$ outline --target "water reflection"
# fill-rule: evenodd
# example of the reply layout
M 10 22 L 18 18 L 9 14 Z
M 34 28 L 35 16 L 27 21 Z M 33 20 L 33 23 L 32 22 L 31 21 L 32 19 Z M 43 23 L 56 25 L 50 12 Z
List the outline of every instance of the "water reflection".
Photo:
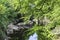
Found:
M 37 33 L 35 33 L 29 37 L 29 40 L 38 40 L 38 36 Z

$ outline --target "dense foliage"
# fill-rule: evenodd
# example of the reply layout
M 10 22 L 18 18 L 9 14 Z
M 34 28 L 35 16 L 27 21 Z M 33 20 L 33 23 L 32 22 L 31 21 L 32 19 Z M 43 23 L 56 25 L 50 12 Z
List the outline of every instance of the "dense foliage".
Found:
M 26 31 L 27 32 L 23 35 L 25 39 L 24 40 L 26 39 L 27 40 L 29 36 L 35 32 L 39 35 L 38 40 L 52 40 L 53 35 L 50 33 L 51 29 L 55 27 L 57 27 L 57 25 L 60 25 L 60 0 L 0 0 L 0 36 L 1 40 L 5 40 L 4 39 L 6 35 L 5 34 L 5 30 L 7 29 L 7 25 L 14 20 L 16 19 L 14 18 L 18 15 L 16 14 L 22 14 L 25 16 L 21 17 L 25 20 L 23 21 L 26 22 L 30 20 L 31 17 L 32 19 L 31 15 L 33 15 L 33 18 L 39 20 L 37 19 L 42 20 L 44 20 L 45 16 L 47 18 L 46 22 L 47 21 L 50 22 L 46 24 L 48 25 L 45 24 L 45 25 L 40 24 L 42 25 L 35 24 L 33 28 Z M 49 20 L 50 21 L 48 21 L 48 20 Z

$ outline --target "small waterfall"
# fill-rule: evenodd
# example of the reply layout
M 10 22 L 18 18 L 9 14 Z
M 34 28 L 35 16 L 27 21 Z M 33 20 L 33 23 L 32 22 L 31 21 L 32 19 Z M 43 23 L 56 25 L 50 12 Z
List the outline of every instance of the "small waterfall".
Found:
M 29 37 L 29 40 L 38 40 L 38 36 L 37 33 L 35 33 Z

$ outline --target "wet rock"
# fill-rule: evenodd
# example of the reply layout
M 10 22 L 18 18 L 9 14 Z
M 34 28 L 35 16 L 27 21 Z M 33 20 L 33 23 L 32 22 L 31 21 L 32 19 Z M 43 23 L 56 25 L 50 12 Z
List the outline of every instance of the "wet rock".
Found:
M 60 40 L 60 25 L 58 25 L 55 27 L 56 28 L 51 31 L 55 36 L 56 34 L 55 40 Z
M 14 26 L 11 22 L 8 26 L 7 30 L 7 34 L 12 34 L 13 32 L 13 30 L 18 30 L 19 28 L 19 27 L 15 25 Z
M 7 36 L 10 37 L 12 37 L 9 39 L 13 38 L 14 37 L 18 37 L 19 39 L 20 40 L 21 37 L 21 40 L 23 39 L 22 36 L 24 32 L 25 31 L 29 29 L 30 27 L 31 29 L 33 25 L 33 21 L 32 23 L 31 21 L 27 23 L 21 22 L 23 23 L 19 23 L 15 25 L 12 23 L 9 24 L 6 32 L 7 32 Z
M 54 27 L 56 28 L 52 30 L 52 33 L 57 35 L 60 34 L 60 26 L 56 27 Z

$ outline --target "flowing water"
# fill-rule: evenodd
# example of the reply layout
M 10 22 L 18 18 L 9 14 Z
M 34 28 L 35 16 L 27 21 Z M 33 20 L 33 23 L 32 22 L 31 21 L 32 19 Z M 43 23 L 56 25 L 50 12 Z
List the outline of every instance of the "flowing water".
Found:
M 29 40 L 38 40 L 38 36 L 37 33 L 35 33 L 29 37 Z

